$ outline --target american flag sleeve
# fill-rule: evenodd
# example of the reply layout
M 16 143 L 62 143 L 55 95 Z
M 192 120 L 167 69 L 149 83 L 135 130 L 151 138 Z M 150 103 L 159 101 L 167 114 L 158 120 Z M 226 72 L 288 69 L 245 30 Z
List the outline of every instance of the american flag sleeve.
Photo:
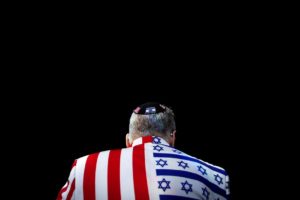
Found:
M 61 189 L 57 197 L 57 200 L 73 200 L 75 199 L 73 193 L 74 195 L 75 185 L 75 178 L 76 166 L 77 160 L 75 160 L 72 166 L 70 174 L 68 180 L 64 186 Z

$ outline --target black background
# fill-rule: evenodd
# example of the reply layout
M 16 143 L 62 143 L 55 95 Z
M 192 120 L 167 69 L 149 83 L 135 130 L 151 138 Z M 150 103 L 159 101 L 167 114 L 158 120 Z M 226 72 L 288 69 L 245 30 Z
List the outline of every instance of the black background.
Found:
M 159 27 L 150 28 L 147 24 L 136 27 L 134 22 L 131 27 L 121 18 L 112 23 L 104 20 L 103 23 L 82 21 L 76 19 L 64 21 L 59 19 L 53 22 L 51 17 L 36 24 L 36 15 L 29 20 L 21 18 L 16 21 L 21 24 L 10 32 L 14 42 L 7 47 L 6 52 L 16 52 L 9 62 L 11 66 L 30 66 L 19 69 L 12 69 L 11 78 L 3 84 L 8 91 L 9 111 L 8 120 L 12 119 L 9 135 L 14 143 L 8 154 L 11 160 L 19 164 L 13 166 L 22 167 L 16 171 L 25 176 L 24 192 L 18 194 L 23 198 L 28 196 L 39 199 L 55 199 L 57 194 L 67 180 L 73 160 L 96 151 L 125 147 L 125 135 L 128 131 L 129 118 L 133 109 L 140 104 L 150 101 L 157 101 L 172 107 L 176 115 L 177 129 L 176 147 L 187 153 L 226 169 L 230 176 L 231 196 L 233 200 L 250 199 L 257 199 L 257 194 L 264 193 L 271 181 L 265 176 L 270 169 L 277 169 L 271 165 L 266 166 L 274 152 L 269 147 L 274 144 L 275 132 L 278 125 L 273 118 L 277 115 L 280 96 L 276 91 L 282 89 L 280 70 L 264 68 L 260 66 L 268 66 L 272 60 L 277 60 L 276 55 L 269 51 L 277 45 L 272 38 L 270 32 L 264 32 L 265 23 L 254 24 L 249 20 L 238 21 L 238 16 L 234 16 L 230 19 L 217 18 L 213 24 L 205 19 L 200 22 L 180 21 L 176 21 L 171 25 L 166 21 Z M 13 153 L 14 149 L 18 150 L 17 154 Z

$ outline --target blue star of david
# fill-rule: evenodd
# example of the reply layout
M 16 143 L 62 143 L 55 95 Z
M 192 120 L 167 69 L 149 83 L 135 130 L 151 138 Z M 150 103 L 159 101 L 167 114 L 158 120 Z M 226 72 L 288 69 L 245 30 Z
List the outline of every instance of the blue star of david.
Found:
M 208 191 L 206 187 L 204 188 L 202 188 L 202 194 L 206 199 L 206 200 L 210 199 L 209 198 L 210 193 Z
M 163 177 L 162 181 L 158 181 L 159 185 L 158 189 L 162 189 L 164 192 L 168 189 L 172 189 L 170 187 L 170 181 L 166 181 L 165 177 L 164 179 Z
M 163 160 L 161 159 L 156 161 L 156 165 L 160 165 L 161 167 L 165 167 L 163 166 L 168 165 L 167 162 L 167 160 Z
M 199 170 L 202 174 L 203 175 L 207 175 L 206 169 L 205 169 L 200 165 L 201 166 L 197 166 L 198 168 L 198 172 Z
M 173 148 L 173 152 L 180 154 L 183 153 L 181 151 L 174 149 Z
M 184 168 L 182 169 L 189 168 L 188 163 L 186 163 L 182 161 L 179 162 L 180 161 L 176 161 L 178 162 L 178 167 L 179 166 Z
M 153 139 L 153 143 L 157 144 L 161 144 L 161 139 L 157 137 L 154 137 Z
M 215 176 L 215 180 L 219 185 L 222 184 L 223 184 L 223 178 L 218 175 L 220 174 L 215 174 L 217 175 L 213 175 Z
M 187 193 L 185 194 L 188 194 L 188 192 L 192 192 L 192 184 L 189 184 L 186 180 L 185 182 L 181 182 L 182 186 L 181 190 L 183 190 Z
M 152 150 L 157 150 L 159 152 L 165 149 L 162 148 L 164 147 L 162 147 L 158 145 L 154 146 L 154 149 Z

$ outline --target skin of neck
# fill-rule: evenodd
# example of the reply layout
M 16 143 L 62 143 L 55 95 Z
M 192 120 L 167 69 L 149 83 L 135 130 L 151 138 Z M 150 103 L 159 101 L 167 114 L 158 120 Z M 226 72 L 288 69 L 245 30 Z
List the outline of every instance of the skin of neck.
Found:
M 162 134 L 157 133 L 152 135 L 155 136 L 157 136 L 162 138 L 167 142 L 168 142 L 169 145 L 173 147 L 175 146 L 176 134 L 176 130 L 174 130 L 174 131 L 166 136 L 162 136 Z M 126 147 L 131 147 L 133 143 L 133 141 L 141 137 L 140 135 L 132 133 L 127 133 L 125 139 Z

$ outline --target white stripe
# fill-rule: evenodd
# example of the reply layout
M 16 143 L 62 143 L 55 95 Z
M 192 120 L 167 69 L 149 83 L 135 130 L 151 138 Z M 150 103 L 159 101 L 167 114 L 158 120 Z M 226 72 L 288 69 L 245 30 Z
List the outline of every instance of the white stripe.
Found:
M 226 175 L 225 180 L 226 184 L 225 182 L 226 194 L 229 195 L 230 194 L 229 181 L 229 176 L 227 176 Z
M 126 199 L 134 200 L 135 198 L 133 177 L 132 156 L 133 148 L 128 148 L 126 149 L 122 149 L 121 151 L 120 168 L 120 179 L 121 195 L 121 199 L 123 199 L 128 200 Z
M 149 196 L 150 200 L 158 200 L 159 198 L 158 185 L 155 166 L 155 161 L 153 155 L 153 144 L 151 143 L 146 143 L 145 146 L 145 155 L 146 171 L 148 188 Z
M 134 146 L 142 144 L 142 137 L 138 138 L 133 141 L 132 147 L 134 147 Z
M 69 182 L 68 187 L 66 191 L 62 193 L 62 199 L 66 199 L 71 187 L 73 181 L 75 177 L 75 167 L 73 167 L 71 171 L 69 176 L 68 181 Z M 63 189 L 67 186 L 67 182 L 63 188 Z
M 87 156 L 84 156 L 83 158 L 77 159 L 76 168 L 75 191 L 75 199 L 79 200 L 83 200 L 84 199 L 83 192 L 83 182 L 85 166 L 87 158 Z
M 96 171 L 95 185 L 96 191 L 96 200 L 107 200 L 108 198 L 107 181 L 108 163 L 108 159 L 110 151 L 103 151 L 105 152 L 100 152 L 99 156 L 97 160 Z

